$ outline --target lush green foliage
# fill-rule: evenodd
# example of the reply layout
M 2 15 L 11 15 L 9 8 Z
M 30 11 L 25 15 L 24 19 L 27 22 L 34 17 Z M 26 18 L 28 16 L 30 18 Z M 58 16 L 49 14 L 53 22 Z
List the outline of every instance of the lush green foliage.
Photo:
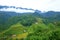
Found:
M 8 20 L 3 23 L 5 24 L 1 23 L 0 24 L 0 40 L 60 40 L 60 21 L 56 21 L 50 22 L 50 19 L 49 21 L 46 17 L 46 19 L 41 17 L 40 19 L 40 14 L 39 16 L 35 14 L 37 13 L 34 14 L 24 14 L 20 16 L 15 16 L 7 18 Z M 0 21 L 2 21 L 1 19 Z

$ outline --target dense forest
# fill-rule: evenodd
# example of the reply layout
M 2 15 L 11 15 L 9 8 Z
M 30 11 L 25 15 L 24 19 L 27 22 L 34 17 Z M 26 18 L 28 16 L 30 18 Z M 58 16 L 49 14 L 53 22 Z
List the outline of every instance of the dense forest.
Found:
M 0 40 L 60 40 L 60 12 L 49 11 L 44 13 L 41 13 L 41 12 L 37 10 L 33 13 L 20 13 L 10 12 L 6 12 L 0 11 Z

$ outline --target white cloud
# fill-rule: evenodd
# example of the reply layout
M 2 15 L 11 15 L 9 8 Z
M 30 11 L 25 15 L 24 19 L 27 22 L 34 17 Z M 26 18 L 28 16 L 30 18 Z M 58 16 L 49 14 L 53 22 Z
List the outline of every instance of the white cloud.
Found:
M 34 13 L 34 11 L 30 10 L 26 10 L 20 9 L 10 8 L 6 8 L 8 9 L 2 8 L 4 9 L 0 9 L 0 11 L 8 11 L 20 13 L 29 12 Z
M 4 5 L 15 6 L 24 7 L 29 8 L 38 9 L 42 11 L 50 11 L 48 10 L 60 11 L 60 0 L 0 0 L 0 5 Z

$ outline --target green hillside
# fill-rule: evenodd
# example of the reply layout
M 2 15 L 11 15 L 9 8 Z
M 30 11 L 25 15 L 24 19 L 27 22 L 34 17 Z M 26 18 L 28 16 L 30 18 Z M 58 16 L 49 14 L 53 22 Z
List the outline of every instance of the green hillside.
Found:
M 33 14 L 24 14 L 20 16 L 13 16 L 13 17 L 8 18 L 8 20 L 5 23 L 3 27 L 3 24 L 2 25 L 0 23 L 1 27 L 0 27 L 0 40 L 60 40 L 60 21 L 54 21 L 54 22 L 47 22 L 48 20 L 44 19 L 43 18 L 36 15 L 33 15 Z M 45 23 L 46 22 L 46 23 Z M 47 24 L 46 23 L 47 23 Z M 1 27 L 2 27 L 2 28 Z

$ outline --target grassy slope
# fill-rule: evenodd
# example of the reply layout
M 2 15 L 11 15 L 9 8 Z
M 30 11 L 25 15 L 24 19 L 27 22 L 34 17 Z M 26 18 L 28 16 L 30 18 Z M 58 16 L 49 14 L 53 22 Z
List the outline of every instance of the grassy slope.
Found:
M 26 40 L 36 40 L 36 37 L 38 40 L 43 40 L 44 38 L 47 38 L 45 40 L 50 40 L 48 39 L 49 37 L 53 37 L 51 39 L 55 40 L 53 39 L 55 36 L 58 37 L 58 38 L 55 39 L 59 39 L 60 38 L 60 28 L 58 28 L 58 26 L 56 26 L 50 23 L 48 25 L 45 25 L 42 20 L 41 18 L 36 18 L 37 21 L 30 26 L 24 26 L 20 23 L 18 22 L 16 24 L 10 26 L 11 27 L 3 31 L 2 33 L 0 33 L 0 40 L 4 39 L 3 40 L 15 40 L 18 39 L 18 40 L 22 40 L 23 39 L 25 40 L 26 39 Z M 55 35 L 54 33 L 56 33 Z M 25 21 L 27 21 L 25 20 Z M 30 35 L 30 34 L 32 34 Z M 4 38 L 4 37 L 6 37 Z M 56 35 L 57 35 L 57 36 Z M 54 36 L 54 37 L 53 36 Z M 29 38 L 29 39 L 28 38 Z

